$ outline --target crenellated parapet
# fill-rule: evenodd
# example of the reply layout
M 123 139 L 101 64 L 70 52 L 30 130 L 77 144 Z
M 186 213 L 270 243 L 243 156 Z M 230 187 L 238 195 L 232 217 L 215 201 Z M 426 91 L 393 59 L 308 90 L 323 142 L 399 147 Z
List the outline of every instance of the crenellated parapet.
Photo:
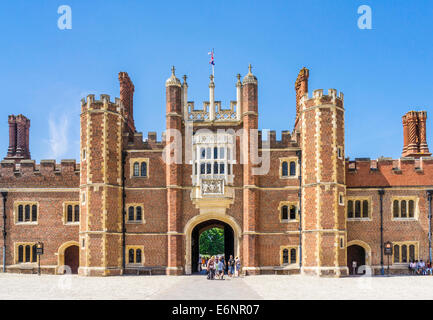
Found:
M 20 161 L 19 163 L 13 160 L 4 160 L 0 162 L 0 187 L 9 188 L 19 187 L 32 188 L 54 188 L 58 187 L 73 188 L 79 188 L 80 168 L 80 164 L 73 160 L 61 160 L 60 164 L 53 160 L 41 160 L 39 164 L 32 160 L 25 159 Z
M 128 149 L 140 149 L 147 150 L 151 149 L 154 150 L 163 149 L 165 145 L 165 143 L 164 139 L 160 140 L 157 139 L 157 133 L 155 132 L 148 132 L 147 137 L 148 138 L 143 138 L 143 133 L 141 132 L 135 132 L 132 141 L 130 140 L 128 141 L 127 146 Z
M 328 94 L 324 94 L 322 89 L 318 89 L 313 91 L 311 98 L 308 93 L 308 92 L 303 95 L 300 100 L 300 112 L 302 112 L 306 109 L 323 105 L 336 105 L 337 107 L 344 108 L 344 94 L 341 92 L 338 93 L 336 89 L 328 89 Z
M 433 157 L 422 157 L 418 158 L 410 157 L 404 157 L 397 159 L 382 157 L 375 160 L 368 158 L 357 158 L 354 160 L 346 159 L 346 178 L 348 187 L 378 187 L 401 186 L 431 186 L 433 179 Z
M 277 140 L 276 136 L 276 132 L 275 130 L 271 130 L 267 132 L 263 132 L 259 129 L 258 134 L 259 148 L 263 148 L 264 147 L 264 143 L 266 143 L 266 146 L 272 149 L 277 149 L 294 147 L 298 147 L 298 146 L 297 142 L 293 140 L 291 135 L 289 131 L 286 130 L 281 132 L 281 139 Z
M 99 110 L 109 111 L 124 115 L 124 109 L 120 99 L 116 97 L 113 103 L 110 99 L 110 95 L 105 94 L 101 94 L 99 100 L 95 99 L 95 95 L 90 94 L 86 98 L 81 99 L 81 112 L 84 113 L 88 111 Z

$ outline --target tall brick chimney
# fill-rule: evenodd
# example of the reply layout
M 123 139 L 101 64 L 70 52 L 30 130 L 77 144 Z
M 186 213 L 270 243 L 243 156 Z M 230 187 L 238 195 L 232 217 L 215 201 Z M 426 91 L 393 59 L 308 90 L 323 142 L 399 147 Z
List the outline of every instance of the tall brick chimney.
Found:
M 125 130 L 132 134 L 136 132 L 133 116 L 133 97 L 135 88 L 127 72 L 119 72 L 120 92 L 120 99 L 124 107 L 125 111 L 125 117 L 126 121 L 125 126 Z
M 402 157 L 415 157 L 415 158 L 432 156 L 429 151 L 426 139 L 426 126 L 427 112 L 425 111 L 415 112 L 417 111 L 410 111 L 402 117 L 403 128 L 404 142 Z
M 300 100 L 305 93 L 308 93 L 308 86 L 309 70 L 305 67 L 300 70 L 297 79 L 295 83 L 296 99 L 296 123 L 298 120 L 300 108 L 299 109 L 299 104 Z
M 21 114 L 17 116 L 13 115 L 8 116 L 9 130 L 9 145 L 7 155 L 5 158 L 7 160 L 19 160 L 30 159 L 29 136 L 30 120 Z

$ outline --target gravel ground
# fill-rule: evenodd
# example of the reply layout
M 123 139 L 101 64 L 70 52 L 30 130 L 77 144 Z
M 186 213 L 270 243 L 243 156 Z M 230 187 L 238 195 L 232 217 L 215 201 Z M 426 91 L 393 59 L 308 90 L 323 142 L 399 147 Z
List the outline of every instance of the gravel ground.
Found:
M 180 276 L 176 277 L 160 276 L 133 276 L 98 278 L 94 277 L 38 275 L 0 274 L 0 299 L 24 300 L 33 299 L 161 299 L 195 300 L 200 299 L 224 300 L 239 299 L 286 299 L 290 300 L 303 299 L 323 299 L 327 300 L 342 299 L 433 299 L 433 276 L 412 276 L 360 278 L 321 278 L 296 275 L 288 276 L 266 275 L 232 279 L 208 281 L 204 276 Z M 213 297 L 205 296 L 202 292 L 211 292 Z

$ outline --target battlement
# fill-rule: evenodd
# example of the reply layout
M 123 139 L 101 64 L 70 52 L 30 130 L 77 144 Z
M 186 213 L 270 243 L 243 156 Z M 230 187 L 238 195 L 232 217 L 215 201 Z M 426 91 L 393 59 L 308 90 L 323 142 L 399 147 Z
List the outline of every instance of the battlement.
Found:
M 85 112 L 88 110 L 106 110 L 114 112 L 123 114 L 124 107 L 123 106 L 120 99 L 116 97 L 114 102 L 111 101 L 110 95 L 105 94 L 101 94 L 99 100 L 96 100 L 94 94 L 90 94 L 85 98 L 81 99 L 81 113 Z
M 259 129 L 258 134 L 259 147 L 262 148 L 263 142 L 269 139 L 270 147 L 271 148 L 280 148 L 295 147 L 297 146 L 296 141 L 292 140 L 292 138 L 290 132 L 286 130 L 281 132 L 281 140 L 277 140 L 276 137 L 276 131 L 274 130 L 270 130 L 269 133 L 269 137 L 266 132 L 264 133 L 260 130 Z
M 20 164 L 12 160 L 4 160 L 0 162 L 0 175 L 2 178 L 9 177 L 27 177 L 31 176 L 52 177 L 57 175 L 70 177 L 75 175 L 79 176 L 80 168 L 80 163 L 76 164 L 76 160 L 64 159 L 66 160 L 61 160 L 60 164 L 53 160 L 41 160 L 39 164 L 36 163 L 35 160 L 21 160 Z
M 312 96 L 310 97 L 308 91 L 301 97 L 300 102 L 303 108 L 301 109 L 303 110 L 310 107 L 317 106 L 325 104 L 334 104 L 340 107 L 344 107 L 344 94 L 341 92 L 338 93 L 336 89 L 328 89 L 328 94 L 326 95 L 323 94 L 323 89 L 314 90 Z
M 193 101 L 188 101 L 187 106 L 187 113 L 188 111 L 187 119 L 194 121 L 209 121 L 210 118 L 209 113 L 210 101 L 204 101 L 201 109 L 195 109 L 195 105 Z M 237 109 L 237 101 L 230 101 L 230 107 L 226 109 L 221 107 L 221 101 L 215 101 L 214 103 L 216 108 L 215 115 L 215 121 L 237 121 L 236 107 Z
M 376 160 L 372 160 L 369 158 L 357 158 L 354 160 L 346 159 L 346 178 L 348 187 L 370 187 L 405 186 L 430 185 L 433 178 L 433 157 L 423 157 L 419 158 L 409 157 L 404 157 L 397 159 L 382 157 Z
M 128 148 L 139 149 L 163 149 L 164 145 L 165 145 L 164 138 L 162 136 L 162 140 L 158 141 L 157 138 L 157 133 L 155 132 L 148 132 L 147 138 L 143 140 L 143 133 L 141 132 L 136 132 L 135 134 L 134 132 L 133 140 L 128 142 Z

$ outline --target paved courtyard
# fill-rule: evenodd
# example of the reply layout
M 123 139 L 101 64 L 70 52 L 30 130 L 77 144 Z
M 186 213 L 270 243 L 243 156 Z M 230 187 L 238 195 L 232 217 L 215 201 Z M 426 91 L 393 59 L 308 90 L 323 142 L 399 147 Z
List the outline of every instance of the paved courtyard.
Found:
M 286 299 L 290 300 L 303 299 L 433 299 L 433 276 L 411 276 L 362 278 L 320 278 L 296 275 L 292 276 L 279 276 L 273 275 L 253 276 L 242 278 L 209 281 L 203 276 L 181 276 L 177 277 L 157 276 L 133 276 L 98 278 L 71 276 L 0 274 L 0 299 L 18 299 L 22 300 L 31 299 L 178 299 L 185 300 L 210 299 L 214 300 L 223 299 Z M 211 297 L 206 296 L 205 292 L 212 292 Z

